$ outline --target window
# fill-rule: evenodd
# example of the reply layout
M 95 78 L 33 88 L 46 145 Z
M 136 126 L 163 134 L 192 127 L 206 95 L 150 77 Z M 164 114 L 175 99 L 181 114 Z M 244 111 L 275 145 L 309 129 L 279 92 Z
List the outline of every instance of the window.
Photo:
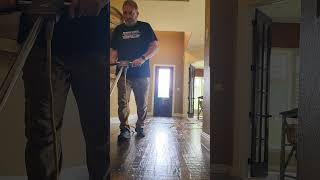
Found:
M 161 98 L 169 98 L 170 83 L 171 77 L 170 69 L 166 68 L 161 68 L 159 69 L 158 82 L 158 97 Z

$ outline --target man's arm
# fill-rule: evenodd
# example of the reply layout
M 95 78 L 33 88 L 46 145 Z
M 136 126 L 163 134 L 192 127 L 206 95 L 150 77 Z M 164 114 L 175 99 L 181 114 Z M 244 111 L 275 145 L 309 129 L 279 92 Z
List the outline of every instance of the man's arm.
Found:
M 141 57 L 133 61 L 132 64 L 133 67 L 141 66 L 145 61 L 145 60 L 150 59 L 156 54 L 159 48 L 158 49 L 159 44 L 158 46 L 158 41 L 154 41 L 150 43 L 148 48 L 147 52 L 142 55 L 146 58 L 142 59 Z
M 110 64 L 115 64 L 116 63 L 118 58 L 118 54 L 117 50 L 115 50 L 112 48 L 110 48 Z

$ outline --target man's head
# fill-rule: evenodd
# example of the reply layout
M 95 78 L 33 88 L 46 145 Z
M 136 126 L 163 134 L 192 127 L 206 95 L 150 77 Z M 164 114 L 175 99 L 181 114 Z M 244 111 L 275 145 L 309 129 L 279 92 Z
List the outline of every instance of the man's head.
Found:
M 123 19 L 125 24 L 129 26 L 135 25 L 137 21 L 138 15 L 139 15 L 137 3 L 135 1 L 131 0 L 128 0 L 124 1 L 122 9 L 123 11 Z

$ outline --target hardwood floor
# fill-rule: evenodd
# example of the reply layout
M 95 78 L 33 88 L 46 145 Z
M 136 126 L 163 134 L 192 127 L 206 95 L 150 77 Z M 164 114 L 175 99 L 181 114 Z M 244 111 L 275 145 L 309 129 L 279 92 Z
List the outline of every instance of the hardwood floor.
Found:
M 210 165 L 209 167 L 210 157 L 209 152 L 204 148 L 201 145 L 200 139 L 202 130 L 202 123 L 199 121 L 179 118 L 156 118 L 152 117 L 147 120 L 145 129 L 146 137 L 141 139 L 136 137 L 132 126 L 131 140 L 127 142 L 119 144 L 117 142 L 117 137 L 119 133 L 118 124 L 113 125 L 111 133 L 111 154 L 112 174 L 111 179 L 114 180 L 123 179 L 127 180 L 132 179 L 141 179 L 145 180 L 150 179 L 163 179 L 167 180 L 180 179 L 186 180 L 190 179 L 205 180 L 210 179 Z

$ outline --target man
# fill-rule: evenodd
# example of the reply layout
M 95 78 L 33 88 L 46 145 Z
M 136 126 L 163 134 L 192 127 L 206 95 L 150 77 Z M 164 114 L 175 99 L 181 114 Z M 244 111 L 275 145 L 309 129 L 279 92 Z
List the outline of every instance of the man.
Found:
M 127 80 L 125 83 L 123 75 L 118 82 L 118 114 L 120 121 L 120 134 L 118 137 L 118 141 L 128 140 L 130 137 L 130 127 L 128 123 L 129 110 L 128 106 L 131 92 L 133 90 L 136 102 L 138 118 L 135 129 L 138 137 L 144 137 L 144 120 L 146 119 L 147 111 L 147 102 L 149 83 L 150 72 L 149 67 L 149 60 L 156 54 L 158 47 L 158 43 L 156 35 L 149 24 L 145 22 L 137 21 L 138 15 L 139 15 L 137 3 L 132 0 L 128 0 L 123 3 L 123 17 L 124 23 L 116 27 L 113 33 L 111 41 L 110 58 L 111 63 L 115 63 L 117 59 L 121 62 L 126 61 L 132 62 L 127 71 Z
M 43 31 L 42 31 L 23 69 L 23 76 L 25 91 L 25 133 L 27 140 L 25 152 L 25 158 L 27 174 L 29 180 L 54 180 L 56 170 L 54 149 L 53 134 L 51 123 L 52 114 L 50 112 L 50 102 L 49 78 L 52 78 L 54 110 L 54 118 L 57 130 L 59 171 L 60 173 L 62 162 L 61 131 L 65 106 L 68 93 L 71 85 L 76 99 L 79 111 L 83 134 L 86 144 L 86 158 L 89 175 L 90 180 L 105 180 L 110 178 L 108 169 L 110 165 L 109 150 L 109 117 L 108 113 L 109 93 L 109 86 L 108 81 L 109 73 L 108 69 L 109 43 L 109 0 L 72 0 L 70 10 L 61 16 L 60 21 L 56 24 L 53 37 L 53 44 L 52 73 L 49 77 L 47 65 L 45 40 Z M 20 27 L 19 41 L 23 43 L 35 19 L 26 15 L 22 15 Z M 6 4 L 2 8 L 9 8 L 14 5 Z

